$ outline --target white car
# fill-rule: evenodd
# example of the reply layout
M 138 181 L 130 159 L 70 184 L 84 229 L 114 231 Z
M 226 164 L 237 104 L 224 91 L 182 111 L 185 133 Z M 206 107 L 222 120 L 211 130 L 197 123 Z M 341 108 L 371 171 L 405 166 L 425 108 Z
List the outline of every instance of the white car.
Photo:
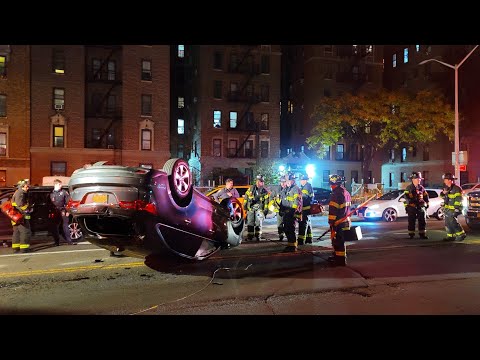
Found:
M 365 219 L 378 219 L 382 218 L 384 221 L 391 222 L 396 221 L 398 217 L 404 217 L 408 216 L 404 205 L 404 190 L 394 190 L 383 195 L 377 199 L 369 201 L 366 206 L 359 210 L 359 216 Z M 444 209 L 442 206 L 444 200 L 440 197 L 441 189 L 426 189 L 429 196 L 429 207 L 427 210 L 427 216 L 432 216 L 440 220 L 444 220 Z

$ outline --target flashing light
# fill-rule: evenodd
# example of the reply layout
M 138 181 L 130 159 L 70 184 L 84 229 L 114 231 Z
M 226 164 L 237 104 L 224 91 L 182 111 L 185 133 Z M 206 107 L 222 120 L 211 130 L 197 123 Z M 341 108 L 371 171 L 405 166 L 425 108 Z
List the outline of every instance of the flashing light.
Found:
M 307 166 L 306 164 L 305 170 L 309 178 L 314 178 L 315 176 L 315 166 L 312 164 L 308 164 Z
M 285 166 L 284 165 L 280 165 L 279 167 L 279 171 L 281 172 L 285 171 Z

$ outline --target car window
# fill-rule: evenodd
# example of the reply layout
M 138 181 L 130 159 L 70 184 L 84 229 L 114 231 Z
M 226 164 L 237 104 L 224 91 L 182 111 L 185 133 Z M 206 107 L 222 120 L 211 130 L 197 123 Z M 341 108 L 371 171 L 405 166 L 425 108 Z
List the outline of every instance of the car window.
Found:
M 476 187 L 477 184 L 475 183 L 466 183 L 468 184 L 463 184 L 462 187 L 463 190 L 470 189 L 474 189 L 472 188 Z
M 378 200 L 391 200 L 395 199 L 399 196 L 402 191 L 398 190 L 394 190 L 394 191 L 389 192 L 385 194 L 378 198 Z
M 431 190 L 427 190 L 427 192 L 430 200 L 431 199 L 438 197 L 438 193 L 435 191 Z
M 240 197 L 243 197 L 248 189 L 246 188 L 237 188 L 238 194 L 239 192 Z

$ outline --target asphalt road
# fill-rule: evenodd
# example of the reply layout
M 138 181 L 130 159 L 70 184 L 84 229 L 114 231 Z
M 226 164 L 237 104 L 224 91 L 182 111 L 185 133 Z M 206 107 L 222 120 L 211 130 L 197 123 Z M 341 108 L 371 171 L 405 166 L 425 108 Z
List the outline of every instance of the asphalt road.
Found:
M 285 243 L 276 242 L 276 219 L 267 220 L 264 230 L 265 237 L 270 240 L 258 243 L 244 243 L 236 248 L 220 252 L 204 262 L 192 263 L 177 258 L 159 259 L 112 258 L 107 251 L 87 243 L 71 246 L 52 247 L 53 241 L 45 236 L 35 237 L 31 254 L 11 254 L 11 248 L 0 248 L 0 314 L 109 314 L 116 315 L 139 314 L 395 314 L 480 314 L 480 234 L 471 233 L 463 243 L 446 243 L 441 241 L 445 233 L 442 220 L 428 219 L 428 240 L 407 239 L 407 220 L 401 219 L 395 223 L 354 221 L 362 228 L 363 239 L 347 245 L 348 266 L 344 268 L 329 268 L 325 260 L 332 250 L 328 238 L 301 247 L 298 253 L 282 253 Z M 327 229 L 326 217 L 313 217 L 314 239 Z

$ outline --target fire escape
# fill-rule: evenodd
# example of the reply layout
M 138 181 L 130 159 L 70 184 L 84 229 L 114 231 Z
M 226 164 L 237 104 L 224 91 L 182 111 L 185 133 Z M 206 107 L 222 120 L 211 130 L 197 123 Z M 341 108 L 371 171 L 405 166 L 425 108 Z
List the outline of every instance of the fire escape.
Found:
M 231 102 L 245 103 L 239 117 L 236 127 L 229 127 L 228 129 L 232 131 L 239 131 L 248 132 L 243 141 L 235 150 L 234 154 L 230 153 L 231 149 L 229 149 L 228 157 L 241 157 L 240 153 L 251 136 L 259 133 L 259 123 L 254 120 L 251 110 L 252 106 L 259 103 L 261 100 L 260 96 L 254 92 L 254 88 L 252 84 L 253 79 L 260 74 L 260 65 L 254 63 L 254 57 L 251 51 L 259 47 L 255 45 L 251 45 L 243 55 L 241 59 L 236 64 L 229 63 L 229 72 L 242 74 L 244 75 L 243 82 L 236 91 L 228 91 L 227 100 Z M 254 153 L 253 148 L 251 154 L 245 153 L 245 157 L 254 157 Z M 258 153 L 258 143 L 257 146 L 256 144 Z
M 102 129 L 94 135 L 86 133 L 86 147 L 94 148 L 121 149 L 122 136 L 121 131 L 122 110 L 121 105 L 121 92 L 115 90 L 122 84 L 121 71 L 117 67 L 117 63 L 118 55 L 121 51 L 121 46 L 88 46 L 86 53 L 86 62 L 87 66 L 86 73 L 86 84 L 87 88 L 86 95 L 86 118 L 93 119 L 96 129 Z M 115 163 L 122 163 L 121 151 L 115 153 Z M 117 133 L 114 137 L 111 132 L 114 129 Z M 92 54 L 89 54 L 88 48 L 92 49 Z
M 366 60 L 371 56 L 373 62 L 373 45 L 344 45 L 338 47 L 338 54 L 340 58 L 347 58 L 345 70 L 337 73 L 336 76 L 336 81 L 340 83 L 350 83 L 352 87 L 352 92 L 355 93 L 369 80 L 367 70 Z

